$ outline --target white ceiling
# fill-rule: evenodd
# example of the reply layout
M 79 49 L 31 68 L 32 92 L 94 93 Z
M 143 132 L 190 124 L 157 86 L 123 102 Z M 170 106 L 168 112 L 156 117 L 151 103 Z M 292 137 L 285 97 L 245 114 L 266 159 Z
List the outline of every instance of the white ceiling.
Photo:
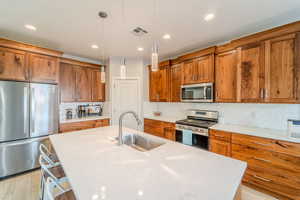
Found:
M 159 48 L 160 56 L 166 58 L 192 50 L 219 43 L 248 34 L 290 22 L 300 20 L 300 0 L 156 0 L 157 8 L 157 19 L 154 20 L 154 0 L 124 0 L 124 16 L 122 12 L 122 0 L 5 0 L 1 0 L 0 13 L 0 36 L 62 51 L 74 55 L 99 60 L 102 55 L 101 51 L 104 45 L 105 56 L 128 56 L 133 57 L 142 56 L 147 57 L 151 49 L 153 38 L 159 39 Z M 129 32 L 138 25 L 150 32 L 147 36 L 141 37 L 134 36 Z M 104 22 L 98 17 L 98 11 L 107 11 L 109 16 Z M 203 18 L 207 13 L 215 13 L 215 19 L 207 23 Z M 24 28 L 24 24 L 31 24 L 37 27 L 37 31 L 33 32 Z M 173 37 L 167 41 L 160 38 L 167 32 Z M 96 50 L 90 48 L 91 44 L 98 44 L 100 48 Z M 136 50 L 138 46 L 144 47 L 145 51 L 140 53 Z M 102 33 L 103 23 L 105 29 L 103 38 Z

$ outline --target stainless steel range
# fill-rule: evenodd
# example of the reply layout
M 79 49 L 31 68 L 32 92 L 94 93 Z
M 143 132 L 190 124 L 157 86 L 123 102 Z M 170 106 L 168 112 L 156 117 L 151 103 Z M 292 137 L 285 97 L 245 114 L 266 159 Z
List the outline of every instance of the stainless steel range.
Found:
M 192 132 L 192 143 L 189 145 L 193 146 L 208 150 L 209 141 L 208 128 L 214 125 L 218 122 L 218 112 L 216 111 L 202 110 L 188 110 L 187 113 L 187 118 L 183 120 L 176 121 L 176 141 L 182 143 L 183 143 L 183 135 L 185 131 L 189 131 Z

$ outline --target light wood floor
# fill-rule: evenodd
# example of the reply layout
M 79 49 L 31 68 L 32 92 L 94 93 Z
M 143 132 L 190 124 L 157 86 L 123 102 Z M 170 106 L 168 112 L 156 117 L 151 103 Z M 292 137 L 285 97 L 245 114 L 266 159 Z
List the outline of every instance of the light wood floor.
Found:
M 32 172 L 6 179 L 0 181 L 0 200 L 38 200 L 39 195 L 40 177 L 40 170 L 36 170 Z M 241 194 L 242 200 L 277 200 L 274 198 L 254 190 L 245 186 L 242 186 L 241 190 Z
M 40 179 L 40 170 L 36 170 L 31 172 L 5 179 L 0 181 L 0 200 L 38 200 L 39 195 Z

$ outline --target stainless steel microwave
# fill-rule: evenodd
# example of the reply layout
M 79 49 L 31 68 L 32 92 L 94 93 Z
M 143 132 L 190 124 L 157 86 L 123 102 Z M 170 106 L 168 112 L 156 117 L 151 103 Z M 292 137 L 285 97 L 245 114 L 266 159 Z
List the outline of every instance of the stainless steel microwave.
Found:
M 185 85 L 181 86 L 181 101 L 184 102 L 213 102 L 213 83 L 201 83 L 203 84 L 199 84 Z

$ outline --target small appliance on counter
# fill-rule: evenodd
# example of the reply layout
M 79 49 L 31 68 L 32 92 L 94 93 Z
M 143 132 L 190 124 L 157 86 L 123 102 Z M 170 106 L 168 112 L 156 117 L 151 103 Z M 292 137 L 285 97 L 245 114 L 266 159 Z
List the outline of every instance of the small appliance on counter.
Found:
M 99 104 L 94 105 L 90 104 L 85 104 L 87 105 L 79 105 L 77 109 L 77 114 L 78 118 L 81 118 L 91 116 L 102 116 L 103 109 L 103 105 Z
M 87 111 L 88 109 L 88 116 L 102 116 L 103 106 L 104 105 L 98 104 L 96 105 L 89 105 Z
M 66 119 L 72 119 L 73 117 L 72 109 L 71 110 L 70 108 L 65 110 L 66 112 Z
M 78 118 L 86 117 L 87 115 L 87 108 L 86 110 L 87 105 L 79 105 L 77 109 L 77 114 Z
M 297 138 L 300 139 L 300 120 L 296 120 L 288 119 L 288 136 L 293 138 Z

